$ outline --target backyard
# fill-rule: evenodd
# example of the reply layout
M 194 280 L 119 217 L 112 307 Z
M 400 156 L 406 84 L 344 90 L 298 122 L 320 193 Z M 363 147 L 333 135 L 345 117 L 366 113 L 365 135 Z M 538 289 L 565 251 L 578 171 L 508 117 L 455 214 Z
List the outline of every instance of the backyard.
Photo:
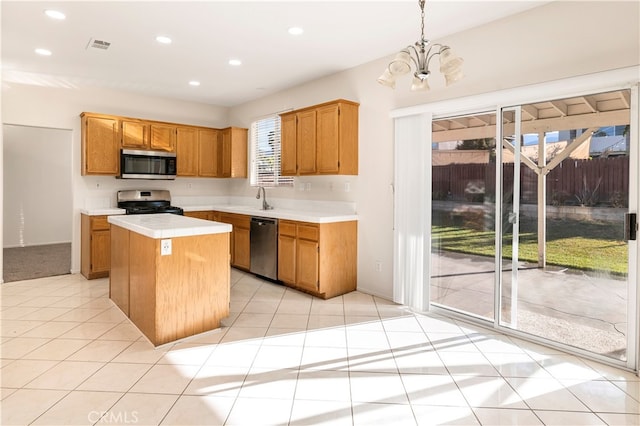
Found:
M 622 232 L 619 225 L 594 221 L 583 221 L 566 219 L 547 220 L 547 264 L 582 271 L 596 271 L 600 274 L 624 277 L 627 273 L 627 244 L 622 238 Z M 453 225 L 450 220 L 446 220 L 446 213 L 438 214 L 434 211 L 432 231 L 433 245 L 441 250 L 491 257 L 495 256 L 495 232 L 491 230 L 480 230 L 462 225 Z M 523 220 L 520 225 L 519 242 L 519 260 L 536 264 L 538 260 L 537 224 L 535 220 Z M 511 259 L 511 232 L 503 236 L 503 257 Z

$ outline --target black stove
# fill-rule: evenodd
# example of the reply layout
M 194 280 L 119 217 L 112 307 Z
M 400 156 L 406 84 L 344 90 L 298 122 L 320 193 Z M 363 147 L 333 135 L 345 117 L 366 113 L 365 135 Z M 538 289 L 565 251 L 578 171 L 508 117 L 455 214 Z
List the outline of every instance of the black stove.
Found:
M 132 214 L 144 214 L 167 213 L 183 215 L 183 209 L 175 206 L 171 206 L 171 199 L 169 191 L 165 190 L 125 190 L 117 192 L 117 204 L 118 208 L 125 209 L 127 215 Z

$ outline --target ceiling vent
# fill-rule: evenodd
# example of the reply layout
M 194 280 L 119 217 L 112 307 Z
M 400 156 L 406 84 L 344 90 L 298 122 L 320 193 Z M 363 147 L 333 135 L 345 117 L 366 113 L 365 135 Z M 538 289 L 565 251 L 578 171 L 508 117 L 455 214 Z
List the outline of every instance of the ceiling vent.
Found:
M 103 50 L 107 50 L 110 46 L 111 43 L 106 41 L 94 39 L 95 38 L 91 38 L 88 43 L 87 48 L 94 48 Z

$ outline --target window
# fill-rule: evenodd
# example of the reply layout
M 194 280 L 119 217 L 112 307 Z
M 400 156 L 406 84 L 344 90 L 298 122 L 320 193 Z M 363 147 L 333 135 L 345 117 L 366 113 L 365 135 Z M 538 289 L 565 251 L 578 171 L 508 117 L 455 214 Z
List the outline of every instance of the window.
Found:
M 258 186 L 273 187 L 282 186 L 293 186 L 293 177 L 285 176 L 280 176 L 281 168 L 281 144 L 280 137 L 281 133 L 280 124 L 280 118 L 277 114 L 269 117 L 258 120 L 252 123 L 251 128 L 251 157 L 252 161 L 251 170 L 251 186 Z

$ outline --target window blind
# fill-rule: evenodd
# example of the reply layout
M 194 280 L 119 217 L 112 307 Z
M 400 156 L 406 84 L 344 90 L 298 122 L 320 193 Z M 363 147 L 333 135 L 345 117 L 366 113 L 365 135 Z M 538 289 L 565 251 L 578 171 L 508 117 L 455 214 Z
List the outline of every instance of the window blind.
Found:
M 280 118 L 277 114 L 269 117 L 258 120 L 252 123 L 251 128 L 251 156 L 252 160 L 251 175 L 251 186 L 257 186 L 273 187 L 280 186 L 293 186 L 293 177 L 280 175 L 281 171 L 281 135 Z

